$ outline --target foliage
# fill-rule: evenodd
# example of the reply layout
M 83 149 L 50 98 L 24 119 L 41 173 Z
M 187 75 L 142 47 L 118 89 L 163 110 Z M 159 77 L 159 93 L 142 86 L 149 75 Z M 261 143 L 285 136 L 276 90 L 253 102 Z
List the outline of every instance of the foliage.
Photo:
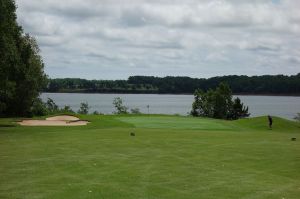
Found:
M 33 103 L 32 107 L 31 108 L 31 112 L 32 116 L 41 116 L 46 115 L 50 112 L 49 111 L 46 104 L 39 98 L 36 98 Z
M 220 83 L 220 85 L 214 90 L 210 89 L 206 92 L 199 89 L 196 90 L 194 94 L 194 101 L 192 107 L 191 115 L 196 116 L 201 116 L 213 118 L 224 119 L 236 119 L 245 117 L 249 116 L 248 111 L 248 107 L 244 107 L 239 98 L 232 100 L 232 92 L 228 85 L 224 83 Z
M 99 112 L 98 111 L 94 111 L 93 114 L 94 115 L 99 115 Z
M 248 107 L 245 107 L 243 103 L 241 102 L 240 98 L 236 97 L 238 98 L 235 98 L 233 102 L 232 109 L 231 114 L 232 112 L 231 119 L 236 119 L 248 117 L 250 114 L 248 112 Z
M 88 114 L 89 108 L 89 106 L 87 102 L 82 102 L 80 105 L 80 109 L 78 111 L 79 114 Z
M 300 122 L 300 113 L 297 113 L 297 114 L 294 119 Z
M 16 18 L 16 6 L 14 1 L 10 0 L 2 0 L 0 4 L 0 115 L 13 116 L 24 116 L 34 114 L 30 111 L 36 111 L 37 106 L 41 105 L 38 99 L 39 91 L 45 86 L 46 80 L 46 76 L 43 69 L 44 65 L 42 59 L 39 55 L 40 51 L 35 39 L 27 34 L 23 34 L 22 28 L 17 23 Z
M 69 107 L 71 106 L 65 105 L 62 109 L 61 108 L 59 112 L 64 113 L 72 113 L 70 114 L 76 113 Z
M 50 98 L 48 98 L 46 104 L 45 104 L 47 108 L 48 112 L 48 114 L 52 114 L 58 112 L 59 110 L 58 106 L 55 104 L 54 100 L 53 100 Z
M 138 108 L 133 108 L 130 110 L 132 114 L 141 114 L 140 109 Z
M 300 94 L 300 72 L 299 74 L 290 76 L 280 75 L 274 75 L 254 76 L 250 77 L 246 76 L 239 76 L 235 75 L 227 76 L 214 77 L 206 79 L 202 78 L 178 77 L 172 77 L 168 76 L 163 78 L 150 76 L 132 76 L 127 79 L 129 80 L 88 80 L 76 78 L 53 79 L 49 80 L 49 84 L 44 91 L 53 92 L 76 92 L 99 93 L 172 93 L 176 94 L 185 93 L 193 93 L 198 88 L 204 91 L 208 91 L 210 89 L 214 89 L 222 82 L 228 83 L 233 93 L 248 94 Z
M 104 115 L 104 114 L 96 110 L 96 111 L 93 112 L 93 115 Z
M 118 97 L 117 97 L 115 98 L 114 98 L 113 102 L 114 108 L 115 106 L 116 112 L 114 113 L 119 114 L 127 114 L 128 112 L 128 106 L 127 108 L 124 104 L 123 106 L 123 102 L 122 98 Z
M 36 98 L 34 101 L 33 105 L 31 109 L 31 116 L 41 116 L 53 114 L 65 113 L 69 113 L 71 114 L 75 112 L 68 106 L 67 105 L 60 109 L 59 108 L 51 98 L 48 98 L 46 102 L 43 102 L 40 98 Z

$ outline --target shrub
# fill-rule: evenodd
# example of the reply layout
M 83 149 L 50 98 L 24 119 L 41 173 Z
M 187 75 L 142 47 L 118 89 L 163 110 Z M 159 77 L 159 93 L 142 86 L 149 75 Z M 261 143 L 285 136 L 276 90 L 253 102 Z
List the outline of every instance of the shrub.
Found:
M 78 111 L 79 114 L 88 114 L 89 108 L 89 106 L 87 102 L 82 102 L 80 105 L 80 109 Z
M 60 108 L 60 112 L 67 113 L 69 113 L 74 114 L 75 112 L 69 107 L 71 106 L 65 105 L 61 110 Z
M 33 103 L 31 110 L 31 115 L 34 116 L 41 116 L 46 115 L 48 114 L 48 110 L 46 105 L 40 98 L 36 98 Z
M 300 122 L 300 113 L 296 113 L 298 114 L 293 118 L 296 120 Z
M 93 114 L 95 115 L 99 115 L 99 112 L 98 111 L 94 111 Z
M 45 104 L 46 107 L 49 115 L 49 113 L 52 114 L 59 112 L 59 108 L 58 107 L 55 103 L 53 99 L 49 98 L 48 98 L 46 103 Z
M 138 108 L 133 108 L 130 110 L 132 114 L 141 114 L 140 109 Z
M 46 103 L 45 103 L 39 98 L 38 98 L 34 100 L 34 101 L 31 109 L 30 116 L 40 116 L 52 114 L 63 113 L 68 113 L 72 114 L 76 113 L 69 107 L 71 106 L 65 105 L 63 108 L 59 109 L 59 108 L 51 98 L 48 98 Z M 85 110 L 85 108 L 81 108 L 80 110 Z M 86 113 L 81 113 L 84 114 Z
M 123 104 L 123 100 L 119 97 L 115 98 L 114 99 L 113 104 L 116 110 L 116 112 L 114 113 L 119 114 L 127 114 L 128 112 L 128 107 L 124 106 Z
M 92 113 L 95 115 L 105 115 L 103 113 L 99 112 L 97 110 Z

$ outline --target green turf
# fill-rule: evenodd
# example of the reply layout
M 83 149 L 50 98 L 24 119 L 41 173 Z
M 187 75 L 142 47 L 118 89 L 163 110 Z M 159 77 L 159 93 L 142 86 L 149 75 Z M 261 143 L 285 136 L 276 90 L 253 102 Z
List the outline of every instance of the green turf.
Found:
M 16 119 L 0 119 L 0 198 L 26 198 L 30 199 L 39 198 L 100 198 L 157 199 L 195 198 L 266 199 L 298 199 L 300 195 L 300 125 L 294 122 L 274 117 L 274 130 L 268 130 L 266 117 L 229 121 L 172 116 L 151 116 L 80 116 L 92 122 L 88 126 L 74 127 L 27 127 L 15 126 L 10 122 Z M 297 141 L 290 141 L 290 137 L 297 137 Z M 130 132 L 135 132 L 135 137 L 130 136 Z
M 193 130 L 191 129 L 200 130 L 233 130 L 233 127 L 229 125 L 227 121 L 218 120 L 212 119 L 205 119 L 188 117 L 170 116 L 158 116 L 154 117 L 144 116 L 138 116 L 134 117 L 122 117 L 116 118 L 119 120 L 124 122 L 133 124 L 135 127 L 140 128 L 155 128 L 168 129 L 172 129 Z

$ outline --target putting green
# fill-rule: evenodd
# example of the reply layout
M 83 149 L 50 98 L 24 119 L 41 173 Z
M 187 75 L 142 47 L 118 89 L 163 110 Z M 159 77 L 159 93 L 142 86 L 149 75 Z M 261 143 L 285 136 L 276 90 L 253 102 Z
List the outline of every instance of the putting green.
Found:
M 133 125 L 138 128 L 150 128 L 171 129 L 202 130 L 231 130 L 235 129 L 230 125 L 230 122 L 221 120 L 209 119 L 186 117 L 182 117 L 176 116 L 178 117 L 170 116 L 159 116 L 155 117 L 143 116 L 137 116 L 135 117 L 122 117 L 116 118 L 119 120 Z

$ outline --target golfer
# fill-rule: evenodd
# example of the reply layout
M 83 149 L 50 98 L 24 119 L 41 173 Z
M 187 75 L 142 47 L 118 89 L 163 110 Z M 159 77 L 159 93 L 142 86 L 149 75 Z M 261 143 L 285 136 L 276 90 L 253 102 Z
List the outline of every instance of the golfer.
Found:
M 273 121 L 272 117 L 269 115 L 268 114 L 269 127 L 271 129 L 272 129 L 272 125 Z

